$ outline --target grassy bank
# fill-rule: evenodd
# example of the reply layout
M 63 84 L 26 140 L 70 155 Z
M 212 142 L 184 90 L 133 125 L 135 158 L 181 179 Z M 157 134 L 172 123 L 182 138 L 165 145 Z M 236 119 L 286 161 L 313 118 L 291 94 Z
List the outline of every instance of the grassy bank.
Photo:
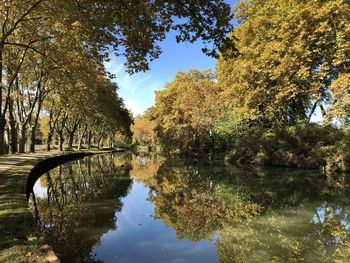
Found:
M 349 151 L 350 145 L 350 134 L 349 130 L 335 128 L 330 126 L 325 127 L 315 124 L 301 124 L 293 126 L 285 127 L 278 129 L 258 129 L 254 127 L 250 127 L 244 130 L 238 137 L 231 149 L 226 156 L 226 160 L 235 163 L 251 164 L 267 166 L 278 166 L 296 168 L 313 169 L 322 168 L 329 174 L 341 172 L 350 172 L 350 155 Z
M 41 242 L 38 238 L 39 234 L 36 229 L 35 223 L 32 215 L 29 211 L 25 195 L 25 186 L 28 174 L 38 160 L 29 160 L 17 165 L 9 170 L 0 172 L 0 190 L 1 194 L 0 199 L 0 234 L 2 238 L 0 240 L 0 262 L 47 262 L 44 253 L 40 251 Z

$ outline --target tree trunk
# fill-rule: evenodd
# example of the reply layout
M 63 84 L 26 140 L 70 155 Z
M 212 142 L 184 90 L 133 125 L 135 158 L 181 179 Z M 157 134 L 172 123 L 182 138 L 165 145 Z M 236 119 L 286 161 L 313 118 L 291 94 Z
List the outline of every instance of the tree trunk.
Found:
M 320 100 L 319 107 L 320 107 L 323 120 L 324 120 L 326 115 L 327 115 L 327 113 L 324 107 L 322 102 Z
M 308 122 L 310 122 L 313 115 L 315 111 L 318 104 L 319 100 L 316 100 L 314 103 L 314 104 L 310 113 L 308 117 Z
M 81 136 L 79 139 L 78 150 L 81 150 L 82 149 L 83 137 L 85 136 Z
M 13 102 L 11 98 L 9 101 L 9 126 L 10 130 L 9 137 L 9 153 L 12 154 L 16 153 L 18 152 L 18 148 L 17 146 L 18 142 L 17 131 L 16 123 L 15 119 L 13 115 Z
M 50 109 L 49 120 L 49 130 L 47 135 L 46 150 L 49 151 L 51 150 L 51 145 L 52 139 L 56 124 L 57 120 L 57 117 L 55 121 L 53 119 L 53 111 L 54 110 Z
M 87 142 L 88 146 L 88 149 L 91 149 L 92 133 L 91 129 L 90 131 L 89 129 Z
M 82 120 L 82 119 L 76 116 L 73 116 L 71 120 L 72 121 L 68 121 L 71 119 L 67 117 L 66 124 L 66 130 L 68 134 L 68 150 L 73 150 L 73 148 L 74 136 Z
M 63 132 L 66 127 L 66 124 L 67 116 L 65 112 L 63 116 L 62 115 L 62 120 L 57 123 L 56 126 L 56 131 L 58 135 L 59 139 L 59 150 L 62 151 L 63 151 L 64 136 Z
M 59 139 L 59 151 L 63 151 L 63 146 L 64 140 L 63 131 L 59 131 L 58 133 Z
M 35 150 L 36 138 L 36 133 L 37 125 L 35 125 L 31 127 L 30 136 L 30 149 L 29 147 L 30 152 L 33 152 L 34 154 Z
M 4 117 L 2 116 L 0 116 L 0 154 L 4 154 L 5 152 L 5 141 L 4 137 L 5 133 L 5 129 L 6 121 Z
M 102 139 L 102 135 L 98 140 L 98 149 L 101 149 L 101 142 L 103 138 Z M 103 148 L 103 145 L 102 146 Z
M 18 152 L 20 153 L 24 153 L 25 151 L 25 146 L 27 138 L 26 135 L 26 129 L 23 127 L 21 127 L 19 134 L 20 135 L 19 138 L 19 145 Z
M 5 43 L 1 42 L 0 47 L 0 116 L 0 154 L 4 154 L 4 142 L 5 124 L 5 117 L 6 116 L 2 115 L 3 107 L 2 102 L 3 104 L 3 86 L 4 88 L 3 81 L 3 50 L 4 44 Z
M 46 150 L 49 151 L 51 150 L 51 143 L 53 134 L 52 131 L 49 131 L 47 138 L 46 146 Z
M 78 151 L 79 150 L 83 149 L 82 148 L 82 146 L 83 140 L 87 130 L 87 129 L 86 125 L 85 127 L 81 133 L 79 137 Z
M 75 130 L 73 131 L 68 133 L 68 149 L 69 151 L 73 150 L 73 143 Z
M 114 134 L 110 133 L 109 138 L 109 148 L 113 148 L 114 146 L 114 140 L 113 135 Z
M 30 137 L 31 137 L 30 144 L 30 152 L 35 152 L 36 136 L 37 129 L 38 125 L 39 118 L 42 105 L 42 94 L 40 94 L 39 97 L 37 112 L 36 111 L 34 122 L 31 128 Z
M 72 128 L 73 129 L 69 131 L 66 127 L 66 129 L 68 132 L 68 150 L 73 150 L 73 146 L 75 131 L 76 133 L 79 123 L 78 123 Z

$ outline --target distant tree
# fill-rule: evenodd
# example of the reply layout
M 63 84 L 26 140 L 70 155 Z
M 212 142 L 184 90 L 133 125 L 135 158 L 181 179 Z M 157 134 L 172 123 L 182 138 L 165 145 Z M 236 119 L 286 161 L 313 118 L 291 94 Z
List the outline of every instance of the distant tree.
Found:
M 141 145 L 152 145 L 156 144 L 157 140 L 157 130 L 156 132 L 157 124 L 153 121 L 152 121 L 145 117 L 140 117 L 135 119 L 134 123 L 131 127 L 131 130 L 133 134 L 132 139 L 133 137 L 133 142 L 139 143 Z
M 219 91 L 213 80 L 213 74 L 209 71 L 202 72 L 194 70 L 184 73 L 181 72 L 176 75 L 175 79 L 167 84 L 164 90 L 156 92 L 156 102 L 154 108 L 152 108 L 150 114 L 158 125 L 158 134 L 161 143 L 171 151 L 178 150 L 186 152 L 195 151 L 203 151 L 205 147 L 210 147 L 210 140 L 214 132 L 214 121 L 218 114 L 217 100 Z

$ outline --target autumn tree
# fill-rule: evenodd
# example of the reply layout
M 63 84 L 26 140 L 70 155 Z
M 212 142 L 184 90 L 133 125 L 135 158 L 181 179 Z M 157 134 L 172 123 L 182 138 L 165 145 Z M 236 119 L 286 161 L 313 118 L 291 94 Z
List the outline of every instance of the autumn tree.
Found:
M 99 68 L 112 52 L 127 57 L 127 69 L 132 73 L 142 70 L 147 70 L 149 61 L 157 58 L 161 52 L 159 42 L 164 39 L 168 31 L 174 30 L 178 31 L 177 42 L 186 41 L 193 42 L 200 38 L 209 45 L 202 50 L 207 54 L 215 56 L 231 27 L 229 22 L 231 18 L 229 5 L 221 1 L 203 1 L 199 3 L 188 1 L 167 1 L 163 2 L 145 1 L 138 3 L 134 1 L 111 2 L 90 0 L 82 2 L 37 0 L 20 1 L 4 1 L 0 5 L 0 152 L 5 152 L 7 144 L 11 144 L 11 152 L 17 151 L 17 141 L 20 141 L 20 151 L 23 151 L 23 145 L 30 136 L 31 141 L 35 141 L 35 133 L 42 104 L 45 104 L 43 96 L 37 95 L 41 98 L 32 99 L 33 93 L 33 87 L 38 84 L 41 90 L 46 90 L 43 82 L 49 86 L 51 90 L 61 89 L 61 94 L 69 94 L 74 97 L 71 87 L 77 87 L 89 95 L 89 85 L 82 84 L 86 78 L 76 75 L 82 72 L 78 69 L 87 59 L 94 62 L 86 64 L 93 68 Z M 62 110 L 62 119 L 69 118 L 61 124 L 68 124 L 67 131 L 73 137 L 76 124 L 68 128 L 72 116 L 78 116 L 73 111 L 73 115 Z M 33 103 L 26 110 L 27 102 L 15 109 L 13 101 L 18 98 Z M 29 69 L 34 67 L 40 69 L 40 62 L 45 72 L 45 77 L 33 74 Z M 8 142 L 4 141 L 6 129 L 11 136 Z M 63 78 L 58 81 L 52 81 L 54 77 Z M 98 78 L 100 73 L 89 75 Z M 34 146 L 31 142 L 30 150 L 34 151 Z M 102 70 L 103 74 L 108 78 L 108 73 Z M 52 87 L 54 83 L 59 83 L 58 87 Z M 63 98 L 62 105 L 67 105 Z M 85 110 L 85 104 L 81 107 Z M 31 94 L 25 96 L 20 94 Z
M 184 73 L 181 72 L 176 75 L 175 79 L 167 84 L 164 90 L 156 92 L 156 102 L 154 108 L 150 109 L 150 114 L 159 127 L 157 128 L 159 132 L 158 135 L 162 144 L 170 151 L 178 150 L 186 152 L 193 151 L 204 151 L 206 147 L 210 147 L 211 139 L 214 132 L 214 121 L 218 114 L 216 101 L 217 102 L 219 91 L 213 80 L 213 74 L 209 71 L 202 72 L 194 70 Z
M 239 115 L 242 119 L 255 120 L 265 125 L 276 124 L 294 124 L 300 120 L 309 121 L 318 106 L 324 116 L 341 118 L 348 114 L 349 98 L 349 83 L 348 79 L 350 46 L 349 38 L 350 32 L 349 21 L 350 7 L 348 1 L 341 0 L 315 1 L 299 1 L 293 0 L 281 2 L 277 0 L 257 1 L 240 1 L 235 10 L 235 15 L 239 24 L 232 33 L 231 37 L 239 51 L 239 57 L 231 59 L 220 58 L 217 65 L 217 76 L 224 91 L 221 96 L 221 101 L 224 106 Z
M 135 119 L 134 123 L 131 127 L 131 130 L 133 134 L 132 139 L 133 137 L 133 142 L 139 143 L 141 145 L 153 145 L 156 143 L 157 139 L 157 130 L 156 132 L 157 125 L 155 121 L 151 121 L 146 117 L 140 117 Z

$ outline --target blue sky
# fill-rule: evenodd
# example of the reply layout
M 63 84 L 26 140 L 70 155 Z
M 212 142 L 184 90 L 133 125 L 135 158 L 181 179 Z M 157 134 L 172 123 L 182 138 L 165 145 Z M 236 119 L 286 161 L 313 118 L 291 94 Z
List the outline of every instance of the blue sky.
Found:
M 172 80 L 178 71 L 187 71 L 190 69 L 205 70 L 210 69 L 214 70 L 215 68 L 216 60 L 203 54 L 201 50 L 203 46 L 201 41 L 192 44 L 188 43 L 175 43 L 175 32 L 170 32 L 165 40 L 160 43 L 163 52 L 159 58 L 150 64 L 150 70 L 144 73 L 139 73 L 132 75 L 127 74 L 123 65 L 125 61 L 123 57 L 119 57 L 111 56 L 111 61 L 106 63 L 106 69 L 117 77 L 113 80 L 118 83 L 119 89 L 118 93 L 123 98 L 128 109 L 130 109 L 135 116 L 142 113 L 148 108 L 154 104 L 155 91 L 163 89 L 166 83 Z M 228 0 L 227 2 L 232 5 L 236 0 Z
M 124 64 L 125 60 L 123 57 L 119 57 L 111 56 L 111 61 L 106 64 L 106 69 L 117 77 L 113 80 L 118 83 L 119 89 L 118 93 L 124 100 L 127 108 L 136 116 L 142 113 L 154 104 L 155 95 L 154 91 L 163 89 L 166 83 L 174 79 L 176 73 L 180 71 L 185 72 L 190 69 L 205 70 L 210 69 L 215 70 L 216 60 L 203 54 L 201 50 L 203 44 L 199 41 L 193 44 L 187 43 L 176 43 L 174 32 L 170 32 L 167 37 L 160 45 L 163 51 L 159 58 L 150 64 L 150 70 L 144 73 L 138 73 L 130 76 L 125 70 Z M 311 120 L 315 122 L 322 121 L 320 109 L 318 107 Z M 227 0 L 226 2 L 232 5 L 237 0 Z
M 178 71 L 187 71 L 190 69 L 206 70 L 207 69 L 215 69 L 216 60 L 203 54 L 201 50 L 202 44 L 198 42 L 192 44 L 188 43 L 176 43 L 174 33 L 169 33 L 167 39 L 161 43 L 161 45 L 163 52 L 159 58 L 150 64 L 150 70 L 146 72 L 130 75 L 125 71 L 124 62 L 124 58 L 112 56 L 111 61 L 106 63 L 107 70 L 115 75 L 117 77 L 113 80 L 118 83 L 119 89 L 118 93 L 124 100 L 127 107 L 133 112 L 134 116 L 141 113 L 154 104 L 154 91 L 163 89 L 166 83 L 172 80 Z

